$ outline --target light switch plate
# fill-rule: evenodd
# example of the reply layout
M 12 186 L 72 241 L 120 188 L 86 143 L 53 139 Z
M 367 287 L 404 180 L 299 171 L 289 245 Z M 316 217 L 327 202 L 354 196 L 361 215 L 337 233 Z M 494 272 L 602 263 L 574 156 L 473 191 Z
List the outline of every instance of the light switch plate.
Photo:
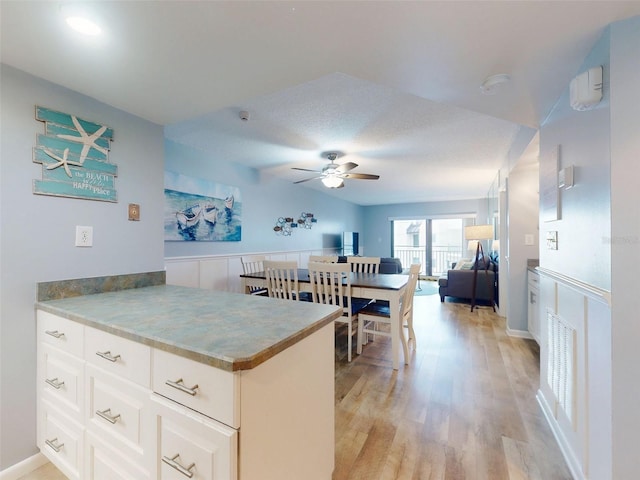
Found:
M 526 246 L 533 246 L 535 242 L 534 241 L 534 235 L 532 234 L 525 234 L 525 240 L 524 242 Z
M 92 247 L 93 241 L 93 228 L 90 226 L 76 226 L 76 230 L 75 245 L 77 247 Z

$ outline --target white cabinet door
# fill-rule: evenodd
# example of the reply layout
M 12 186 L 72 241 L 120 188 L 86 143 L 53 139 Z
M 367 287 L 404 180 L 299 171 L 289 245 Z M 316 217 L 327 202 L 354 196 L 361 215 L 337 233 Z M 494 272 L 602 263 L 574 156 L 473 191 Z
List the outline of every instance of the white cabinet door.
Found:
M 150 480 L 154 477 L 146 470 L 142 468 L 139 464 L 132 462 L 129 458 L 121 456 L 118 451 L 113 449 L 113 444 L 109 438 L 100 436 L 88 431 L 86 435 L 86 448 L 85 473 L 82 478 L 88 480 Z
M 150 388 L 150 367 L 151 347 L 99 330 L 87 327 L 85 331 L 85 360 L 89 363 L 99 367 L 114 375 L 130 380 L 146 388 Z
M 42 453 L 70 479 L 82 479 L 83 427 L 69 419 L 46 400 L 41 399 L 39 405 L 39 433 L 38 444 Z
M 156 460 L 159 480 L 182 480 L 189 478 L 200 480 L 237 480 L 238 442 L 238 432 L 233 429 L 189 409 L 154 394 L 152 398 L 153 409 L 155 413 L 158 427 L 158 452 Z
M 50 346 L 45 343 L 41 343 L 39 352 L 40 370 L 38 377 L 39 387 L 42 397 L 47 399 L 76 421 L 81 422 L 83 418 L 84 382 L 84 362 L 79 359 Z
M 221 370 L 196 361 L 160 350 L 154 349 L 152 353 L 153 370 L 152 389 L 155 392 L 234 428 L 240 428 L 239 397 L 239 380 L 237 375 L 231 372 Z
M 87 363 L 85 373 L 87 386 L 86 425 L 87 430 L 103 440 L 111 449 L 115 450 L 124 457 L 128 458 L 145 472 L 145 478 L 152 470 L 152 460 L 155 455 L 155 441 L 156 433 L 152 415 L 149 409 L 149 390 L 118 377 L 112 375 Z
M 68 319 L 63 318 L 38 309 L 37 315 L 38 329 L 38 341 L 44 343 L 54 346 L 70 355 L 81 358 L 83 355 L 83 348 L 84 326 L 81 324 Z
M 528 326 L 529 332 L 538 343 L 540 343 L 540 330 L 539 307 L 539 275 L 536 273 L 528 272 Z

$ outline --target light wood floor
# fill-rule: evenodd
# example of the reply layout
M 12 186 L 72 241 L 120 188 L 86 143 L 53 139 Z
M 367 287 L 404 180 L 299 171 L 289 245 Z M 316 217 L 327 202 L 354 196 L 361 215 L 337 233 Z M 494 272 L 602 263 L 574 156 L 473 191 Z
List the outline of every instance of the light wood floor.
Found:
M 387 339 L 378 339 L 365 347 L 362 354 L 348 364 L 341 354 L 336 366 L 336 462 L 333 480 L 569 480 L 571 476 L 535 399 L 539 378 L 538 348 L 534 341 L 511 338 L 506 335 L 504 321 L 488 308 L 482 307 L 471 313 L 468 305 L 450 302 L 440 303 L 438 295 L 415 297 L 415 325 L 418 347 L 412 354 L 410 365 L 393 372 L 389 359 L 390 344 Z M 61 480 L 65 478 L 50 463 L 20 480 Z
M 471 312 L 468 304 L 439 301 L 438 295 L 415 297 L 414 324 L 418 345 L 406 367 L 394 372 L 388 359 L 390 344 L 383 339 L 368 344 L 363 353 L 350 364 L 340 360 L 336 373 L 336 464 L 332 480 L 571 480 L 571 475 L 535 398 L 539 382 L 539 351 L 535 341 L 512 338 L 506 335 L 504 321 L 485 306 Z

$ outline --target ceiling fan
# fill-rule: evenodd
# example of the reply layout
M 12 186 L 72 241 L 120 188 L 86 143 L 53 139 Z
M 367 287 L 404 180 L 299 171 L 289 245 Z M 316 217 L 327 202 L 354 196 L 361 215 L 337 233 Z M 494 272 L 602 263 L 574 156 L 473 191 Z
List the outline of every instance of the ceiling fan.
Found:
M 316 179 L 321 179 L 324 185 L 329 188 L 340 188 L 344 187 L 344 179 L 358 179 L 375 180 L 379 179 L 379 175 L 359 173 L 347 173 L 359 165 L 355 163 L 349 162 L 339 165 L 335 161 L 339 154 L 335 152 L 328 152 L 325 157 L 331 162 L 320 171 L 293 167 L 291 169 L 310 172 L 320 173 L 321 175 L 294 182 L 296 184 L 305 182 Z

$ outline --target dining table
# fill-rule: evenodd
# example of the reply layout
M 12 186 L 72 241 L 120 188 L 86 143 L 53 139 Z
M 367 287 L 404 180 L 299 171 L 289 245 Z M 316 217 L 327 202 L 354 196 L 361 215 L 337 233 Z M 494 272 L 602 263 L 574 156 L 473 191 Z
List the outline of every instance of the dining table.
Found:
M 390 308 L 392 359 L 393 369 L 398 370 L 402 330 L 401 325 L 401 304 L 408 282 L 409 277 L 405 274 L 389 274 L 349 272 L 351 283 L 351 297 L 374 299 L 389 302 Z M 242 289 L 245 293 L 250 293 L 251 287 L 267 287 L 266 272 L 259 272 L 240 274 Z M 301 268 L 297 270 L 299 288 L 301 292 L 311 292 L 311 286 L 308 269 Z

